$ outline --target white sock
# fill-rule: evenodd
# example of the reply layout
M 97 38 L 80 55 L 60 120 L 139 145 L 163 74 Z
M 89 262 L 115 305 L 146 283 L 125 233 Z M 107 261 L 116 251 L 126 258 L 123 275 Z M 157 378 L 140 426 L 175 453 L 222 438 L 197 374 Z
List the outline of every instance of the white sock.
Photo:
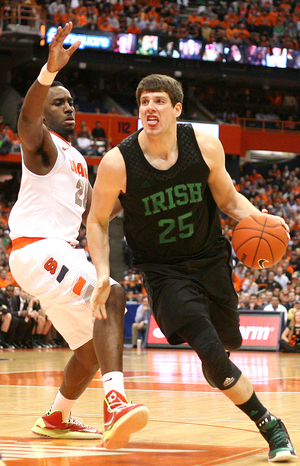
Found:
M 62 411 L 62 413 L 63 421 L 67 421 L 69 417 L 72 408 L 77 400 L 71 400 L 67 399 L 62 395 L 60 391 L 59 390 L 54 401 L 49 411 L 49 413 L 51 413 L 55 411 Z
M 105 393 L 105 397 L 111 390 L 114 390 L 118 392 L 124 396 L 125 398 L 124 377 L 124 376 L 122 372 L 117 371 L 113 371 L 107 373 L 103 375 L 102 380 Z

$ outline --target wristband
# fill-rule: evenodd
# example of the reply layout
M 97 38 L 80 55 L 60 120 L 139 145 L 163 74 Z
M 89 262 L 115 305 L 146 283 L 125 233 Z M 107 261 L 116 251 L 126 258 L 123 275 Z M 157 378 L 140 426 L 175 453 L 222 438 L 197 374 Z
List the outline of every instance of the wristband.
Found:
M 47 62 L 41 69 L 41 70 L 37 79 L 41 85 L 48 86 L 50 86 L 54 80 L 56 75 L 59 72 L 52 72 L 48 71 L 47 66 Z

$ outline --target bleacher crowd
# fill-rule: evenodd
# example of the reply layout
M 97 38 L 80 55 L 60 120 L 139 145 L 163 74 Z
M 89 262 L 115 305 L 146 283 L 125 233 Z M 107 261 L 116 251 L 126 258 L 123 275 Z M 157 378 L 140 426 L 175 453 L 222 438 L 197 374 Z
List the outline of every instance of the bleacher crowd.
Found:
M 291 0 L 221 0 L 201 0 L 197 1 L 179 0 L 172 2 L 168 0 L 116 0 L 111 2 L 100 0 L 27 0 L 15 1 L 4 0 L 4 13 L 5 17 L 11 17 L 14 12 L 15 5 L 22 4 L 25 15 L 26 8 L 32 7 L 36 14 L 35 4 L 41 6 L 47 15 L 47 21 L 57 26 L 63 25 L 68 21 L 72 21 L 74 26 L 94 30 L 140 34 L 162 34 L 179 38 L 190 38 L 202 40 L 209 42 L 219 41 L 234 44 L 253 44 L 262 46 L 279 47 L 299 49 L 300 31 L 300 7 L 297 1 Z M 194 12 L 190 12 L 187 7 L 193 8 Z
M 202 41 L 204 51 L 205 44 L 221 43 L 228 46 L 248 47 L 253 46 L 257 55 L 263 46 L 270 52 L 274 49 L 299 50 L 300 40 L 300 7 L 295 0 L 237 0 L 233 1 L 201 0 L 196 1 L 128 0 L 105 1 L 97 0 L 28 0 L 14 1 L 4 0 L 4 29 L 9 27 L 14 20 L 14 8 L 21 4 L 26 15 L 26 8 L 32 7 L 28 14 L 34 14 L 34 5 L 38 5 L 44 13 L 48 25 L 63 26 L 66 21 L 73 21 L 75 30 L 96 30 L 119 34 L 130 33 L 143 37 L 147 35 L 163 37 L 168 41 L 183 39 L 192 39 Z M 276 88 L 229 86 L 221 81 L 215 84 L 211 83 L 195 87 L 195 97 L 217 118 L 227 123 L 237 123 L 238 118 L 244 118 L 269 121 L 272 129 L 281 129 L 278 121 L 286 121 L 284 128 L 289 131 L 300 130 L 300 95 L 297 89 L 286 91 Z M 72 78 L 68 78 L 68 87 L 72 89 L 77 105 L 77 110 L 107 113 L 109 109 L 102 105 L 100 89 L 80 78 L 81 73 L 76 72 Z M 114 90 L 119 90 L 120 104 L 124 98 L 126 111 L 133 114 L 137 110 L 133 100 L 127 105 L 130 92 L 130 84 L 121 79 L 121 89 L 117 77 L 111 79 L 101 94 L 109 94 Z M 198 118 L 197 112 L 192 113 L 187 118 Z M 253 122 L 248 122 L 249 126 L 262 127 Z M 250 56 L 249 63 L 258 64 Z M 158 49 L 158 55 L 165 51 Z M 223 61 L 221 55 L 216 60 Z M 76 73 L 80 79 L 76 82 Z M 13 148 L 18 144 L 17 139 Z

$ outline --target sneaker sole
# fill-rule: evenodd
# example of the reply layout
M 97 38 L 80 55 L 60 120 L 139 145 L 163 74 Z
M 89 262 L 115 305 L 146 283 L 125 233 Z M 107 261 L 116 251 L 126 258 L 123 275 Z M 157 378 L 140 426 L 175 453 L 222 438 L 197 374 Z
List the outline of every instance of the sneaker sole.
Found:
M 31 429 L 33 433 L 42 437 L 51 438 L 67 439 L 98 440 L 102 440 L 103 436 L 100 434 L 77 432 L 65 431 L 67 432 L 65 432 L 60 429 L 48 429 L 34 425 Z
M 298 457 L 294 454 L 290 453 L 292 452 L 288 450 L 284 450 L 282 451 L 278 451 L 274 457 L 273 458 L 269 458 L 268 462 L 275 462 L 292 461 L 296 461 Z
M 144 428 L 148 422 L 149 416 L 149 410 L 145 407 L 141 406 L 130 412 L 125 415 L 114 424 L 111 430 L 108 431 L 103 434 L 103 446 L 107 449 L 117 449 L 124 448 L 130 440 L 130 435 Z

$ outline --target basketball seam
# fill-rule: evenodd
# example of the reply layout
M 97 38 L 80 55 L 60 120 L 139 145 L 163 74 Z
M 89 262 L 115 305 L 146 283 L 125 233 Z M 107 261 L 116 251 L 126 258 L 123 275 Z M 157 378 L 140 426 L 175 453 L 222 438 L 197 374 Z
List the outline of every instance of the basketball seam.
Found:
M 260 237 L 257 245 L 253 260 L 251 266 L 252 267 L 253 267 L 256 257 L 260 243 L 261 242 L 265 227 L 267 219 L 267 217 L 266 216 L 264 224 L 262 225 L 262 229 L 260 233 Z M 273 254 L 271 250 L 272 256 L 272 260 L 273 258 Z M 252 216 L 250 217 L 254 220 L 255 220 Z M 273 259 L 272 262 L 274 262 Z
M 283 245 L 287 245 L 286 244 L 284 241 L 274 234 L 271 233 L 267 231 L 257 229 L 257 230 L 253 227 L 251 227 L 251 230 L 256 231 L 260 233 L 264 232 L 265 235 L 269 235 L 271 237 L 276 239 L 282 243 Z M 237 231 L 245 230 L 249 230 L 249 228 L 243 227 L 242 228 L 238 228 Z M 254 239 L 257 236 L 253 236 Z M 269 226 L 268 228 L 270 228 Z

